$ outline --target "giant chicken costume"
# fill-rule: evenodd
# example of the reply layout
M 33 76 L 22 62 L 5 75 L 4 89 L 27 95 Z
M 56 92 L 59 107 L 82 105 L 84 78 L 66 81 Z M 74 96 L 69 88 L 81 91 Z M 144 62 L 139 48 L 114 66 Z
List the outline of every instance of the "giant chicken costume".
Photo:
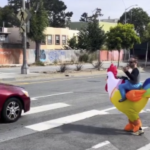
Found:
M 133 133 L 135 133 L 139 131 L 142 126 L 141 120 L 140 119 L 139 114 L 146 105 L 150 96 L 150 78 L 145 81 L 142 87 L 142 89 L 136 90 L 127 91 L 126 96 L 127 98 L 128 99 L 121 103 L 118 101 L 121 99 L 121 95 L 119 90 L 118 89 L 119 84 L 122 84 L 124 81 L 122 79 L 118 79 L 116 78 L 117 74 L 117 67 L 112 64 L 111 65 L 107 71 L 107 83 L 105 87 L 105 89 L 108 93 L 111 101 L 117 109 L 123 113 L 127 116 L 129 121 L 127 125 L 125 126 L 124 130 L 127 131 L 133 131 Z

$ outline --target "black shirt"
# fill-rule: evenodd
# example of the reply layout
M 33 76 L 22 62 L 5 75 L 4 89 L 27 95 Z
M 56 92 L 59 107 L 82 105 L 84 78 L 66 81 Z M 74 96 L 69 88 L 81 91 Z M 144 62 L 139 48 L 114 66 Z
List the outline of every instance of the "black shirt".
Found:
M 133 84 L 138 84 L 140 81 L 140 73 L 138 69 L 139 68 L 134 68 L 131 73 L 128 71 L 125 72 L 125 73 L 128 77 L 130 82 Z

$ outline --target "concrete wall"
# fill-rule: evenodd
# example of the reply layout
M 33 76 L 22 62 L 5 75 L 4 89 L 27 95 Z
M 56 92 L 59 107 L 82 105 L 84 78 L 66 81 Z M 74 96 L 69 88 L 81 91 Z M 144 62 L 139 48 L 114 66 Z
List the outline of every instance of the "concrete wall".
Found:
M 40 53 L 40 61 L 49 63 L 60 62 L 67 62 L 76 61 L 78 59 L 78 55 L 77 54 L 81 52 L 78 50 L 41 50 Z M 28 62 L 30 64 L 34 63 L 35 61 L 35 50 L 31 49 L 30 48 L 27 52 Z
M 77 61 L 79 56 L 80 50 L 44 50 L 44 49 L 40 51 L 40 61 L 47 63 L 51 63 L 58 62 L 62 63 L 65 62 Z M 0 64 L 22 64 L 23 58 L 23 53 L 22 48 L 19 48 L 22 45 L 19 45 L 18 48 L 13 48 L 12 48 L 8 46 L 6 47 L 0 46 Z M 100 53 L 100 57 L 101 61 L 117 61 L 118 59 L 118 51 L 111 51 L 113 52 L 105 51 L 101 51 Z M 34 49 L 31 49 L 27 50 L 27 56 L 28 64 L 31 64 L 35 62 L 35 51 Z M 120 60 L 122 60 L 123 56 L 123 51 L 121 51 Z

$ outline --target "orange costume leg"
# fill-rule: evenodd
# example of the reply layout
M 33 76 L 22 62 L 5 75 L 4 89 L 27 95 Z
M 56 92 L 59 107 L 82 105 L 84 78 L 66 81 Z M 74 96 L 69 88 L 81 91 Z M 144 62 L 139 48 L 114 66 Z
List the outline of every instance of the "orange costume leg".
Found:
M 125 126 L 124 130 L 130 132 L 128 131 L 133 131 L 134 127 L 133 123 L 129 120 L 129 123 Z
M 133 125 L 134 125 L 133 132 L 135 132 L 140 131 L 138 130 L 142 127 L 142 123 L 140 119 L 139 119 L 135 121 L 134 120 Z

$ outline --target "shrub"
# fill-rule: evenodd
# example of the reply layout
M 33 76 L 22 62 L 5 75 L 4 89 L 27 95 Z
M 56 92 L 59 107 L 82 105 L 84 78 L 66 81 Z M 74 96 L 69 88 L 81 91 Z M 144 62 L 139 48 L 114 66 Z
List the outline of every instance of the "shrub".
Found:
M 82 64 L 76 64 L 76 71 L 80 71 L 82 68 Z
M 59 72 L 60 72 L 64 73 L 67 69 L 67 65 L 66 64 L 62 64 L 61 66 L 60 64 L 60 68 Z
M 79 57 L 79 62 L 88 62 L 89 58 L 88 54 L 84 54 L 80 56 Z
M 92 63 L 92 64 L 94 68 L 99 70 L 103 68 L 103 63 L 101 62 L 97 62 L 96 64 Z

